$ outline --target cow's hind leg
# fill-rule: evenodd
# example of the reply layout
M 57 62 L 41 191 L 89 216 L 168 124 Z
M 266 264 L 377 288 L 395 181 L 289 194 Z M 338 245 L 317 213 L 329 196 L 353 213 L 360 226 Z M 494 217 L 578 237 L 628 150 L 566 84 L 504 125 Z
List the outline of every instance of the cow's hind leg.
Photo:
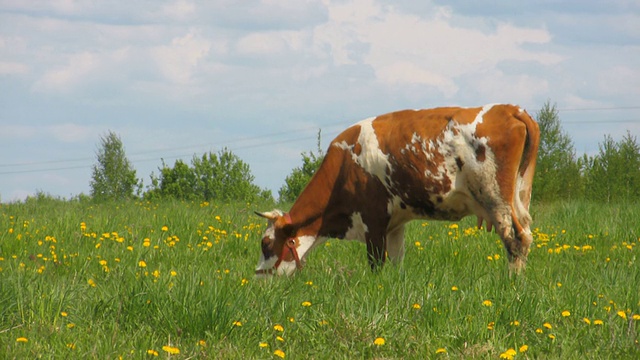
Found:
M 386 240 L 386 247 L 387 253 L 389 258 L 393 264 L 401 264 L 404 257 L 404 225 L 401 225 L 388 232 Z
M 496 229 L 497 234 L 500 236 L 507 252 L 511 270 L 520 273 L 525 267 L 527 258 L 532 240 L 532 236 L 527 224 L 526 228 L 523 227 L 514 209 L 510 206 L 504 206 L 499 211 L 495 211 L 492 216 Z

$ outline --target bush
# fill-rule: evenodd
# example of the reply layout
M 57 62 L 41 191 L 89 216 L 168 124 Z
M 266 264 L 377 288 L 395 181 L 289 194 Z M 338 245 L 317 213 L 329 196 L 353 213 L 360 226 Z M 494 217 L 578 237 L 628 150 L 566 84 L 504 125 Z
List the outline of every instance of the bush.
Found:
M 109 133 L 101 138 L 101 142 L 100 147 L 97 152 L 97 164 L 94 165 L 92 171 L 92 179 L 90 183 L 91 193 L 92 198 L 99 201 L 112 200 L 120 200 L 133 198 L 135 189 L 140 186 L 137 178 L 135 170 L 126 156 L 122 141 L 115 133 L 109 131 Z

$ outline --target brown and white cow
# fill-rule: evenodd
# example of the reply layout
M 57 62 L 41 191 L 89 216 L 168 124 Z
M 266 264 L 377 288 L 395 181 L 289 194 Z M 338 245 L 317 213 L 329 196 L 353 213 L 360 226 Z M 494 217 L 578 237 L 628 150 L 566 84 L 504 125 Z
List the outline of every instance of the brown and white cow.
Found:
M 477 215 L 479 228 L 485 220 L 488 232 L 494 226 L 507 251 L 511 267 L 518 272 L 524 268 L 532 238 L 530 230 L 531 218 L 528 211 L 540 134 L 537 123 L 520 107 L 511 105 L 488 105 L 477 108 L 446 107 L 426 110 L 408 110 L 395 112 L 364 120 L 348 128 L 333 140 L 320 167 L 287 214 L 277 210 L 258 214 L 270 220 L 262 241 L 262 253 L 256 271 L 256 275 L 291 274 L 297 269 L 301 269 L 307 252 L 329 238 L 359 240 L 366 243 L 369 262 L 373 269 L 383 264 L 387 254 L 392 262 L 400 262 L 404 255 L 404 224 L 413 219 L 458 220 L 470 214 Z

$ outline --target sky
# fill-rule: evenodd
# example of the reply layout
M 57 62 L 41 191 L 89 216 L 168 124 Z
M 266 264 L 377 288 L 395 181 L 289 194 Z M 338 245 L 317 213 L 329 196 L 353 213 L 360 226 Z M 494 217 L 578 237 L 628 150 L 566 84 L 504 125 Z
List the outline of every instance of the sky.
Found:
M 596 155 L 606 133 L 618 141 L 628 132 L 633 136 L 640 135 L 640 0 L 443 1 L 439 0 L 226 0 L 198 1 L 140 0 L 134 1 L 0 0 L 0 202 L 18 201 L 40 192 L 64 199 L 90 193 L 91 176 L 101 138 L 111 131 L 121 138 L 128 158 L 146 187 L 163 162 L 172 167 L 177 158 L 189 163 L 193 157 L 227 148 L 250 166 L 257 185 L 276 194 L 293 168 L 301 165 L 301 152 L 316 151 L 319 130 L 323 149 L 340 131 L 359 120 L 397 110 L 451 106 L 478 106 L 489 103 L 511 103 L 520 105 L 533 115 L 547 102 L 557 106 L 563 130 L 572 139 L 577 155 Z

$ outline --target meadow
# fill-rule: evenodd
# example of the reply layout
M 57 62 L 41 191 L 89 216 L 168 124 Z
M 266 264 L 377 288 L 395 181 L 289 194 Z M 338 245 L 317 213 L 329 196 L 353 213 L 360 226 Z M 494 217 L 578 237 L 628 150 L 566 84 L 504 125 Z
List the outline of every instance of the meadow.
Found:
M 410 223 L 406 233 L 406 256 L 402 266 L 387 266 L 375 274 L 368 269 L 364 244 L 332 239 L 309 254 L 305 268 L 294 277 L 256 280 L 253 274 L 259 255 L 259 241 L 267 223 L 252 212 L 271 209 L 257 204 L 220 205 L 175 201 L 98 204 L 76 201 L 64 202 L 44 199 L 0 205 L 0 358 L 13 359 L 158 359 L 470 359 L 640 359 L 640 204 L 609 205 L 586 203 L 533 204 L 534 242 L 525 274 L 518 276 L 509 273 L 505 253 L 497 235 L 475 229 L 475 217 L 456 223 L 429 221 Z

